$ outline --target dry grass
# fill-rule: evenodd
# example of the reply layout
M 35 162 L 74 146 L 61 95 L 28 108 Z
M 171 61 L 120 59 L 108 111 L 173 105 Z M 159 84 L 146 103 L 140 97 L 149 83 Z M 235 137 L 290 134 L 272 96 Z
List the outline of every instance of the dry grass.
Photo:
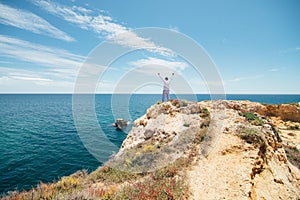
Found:
M 71 177 L 67 177 L 57 183 L 43 183 L 41 182 L 36 188 L 32 189 L 29 191 L 24 191 L 20 192 L 16 191 L 12 192 L 7 196 L 2 199 L 7 200 L 27 200 L 53 199 L 67 199 L 66 195 L 67 196 L 68 196 L 74 192 L 76 191 L 76 192 L 80 191 L 79 184 L 80 186 L 80 181 Z
M 239 132 L 238 136 L 240 137 L 248 143 L 256 145 L 259 145 L 265 142 L 265 137 L 263 133 L 257 129 L 255 128 L 243 127 Z
M 292 148 L 285 146 L 285 151 L 288 159 L 290 163 L 291 163 L 297 167 L 299 170 L 300 168 L 300 152 L 297 148 L 293 147 L 295 148 Z

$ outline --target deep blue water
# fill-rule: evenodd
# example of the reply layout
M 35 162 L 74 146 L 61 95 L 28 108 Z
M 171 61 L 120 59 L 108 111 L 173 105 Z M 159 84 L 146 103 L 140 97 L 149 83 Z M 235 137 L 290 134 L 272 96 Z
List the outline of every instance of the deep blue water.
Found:
M 77 133 L 74 123 L 72 111 L 72 95 L 68 94 L 43 94 L 39 95 L 21 94 L 0 94 L 0 101 L 0 193 L 6 192 L 10 190 L 15 190 L 30 189 L 41 181 L 46 182 L 50 182 L 63 176 L 68 175 L 82 169 L 86 169 L 92 171 L 102 164 L 87 151 L 81 141 Z M 112 113 L 111 104 L 111 99 L 112 95 L 95 95 L 95 109 L 97 118 L 102 129 L 110 140 L 110 141 L 119 147 L 126 136 L 126 132 L 118 131 L 111 125 L 116 118 L 127 116 L 125 111 L 129 110 L 130 120 L 134 120 L 143 115 L 148 107 L 161 99 L 160 95 L 134 95 L 130 96 L 129 107 L 124 107 L 122 103 L 129 95 L 114 95 L 114 99 L 116 100 L 115 111 Z M 247 100 L 273 104 L 295 102 L 300 102 L 300 95 L 227 95 L 227 99 L 238 100 Z M 198 101 L 210 99 L 210 95 L 197 95 Z M 193 100 L 191 95 L 177 96 L 182 99 Z

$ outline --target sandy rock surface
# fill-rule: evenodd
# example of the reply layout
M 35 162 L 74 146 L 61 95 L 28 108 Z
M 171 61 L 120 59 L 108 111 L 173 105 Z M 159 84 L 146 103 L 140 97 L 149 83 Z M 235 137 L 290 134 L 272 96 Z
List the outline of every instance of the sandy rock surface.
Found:
M 300 147 L 300 136 L 298 115 L 299 107 L 295 105 L 278 105 L 270 106 L 248 101 L 205 101 L 199 102 L 171 101 L 169 102 L 156 104 L 149 108 L 146 114 L 135 121 L 135 125 L 123 143 L 121 148 L 120 153 L 151 140 L 161 144 L 166 144 L 187 132 L 194 133 L 204 126 L 208 127 L 205 138 L 199 147 L 197 162 L 186 172 L 191 194 L 190 199 L 210 200 L 223 199 L 237 200 L 246 199 L 264 199 L 268 200 L 279 199 L 287 199 L 300 200 L 300 172 L 299 168 L 290 163 L 284 148 L 296 149 Z
M 212 123 L 218 123 L 222 124 L 222 129 L 218 128 L 210 131 L 221 131 L 212 149 L 206 157 L 202 157 L 198 163 L 188 173 L 192 196 L 191 199 L 213 199 L 271 199 L 294 199 L 298 200 L 300 197 L 300 170 L 288 162 L 282 143 L 273 131 L 267 120 L 265 125 L 261 126 L 254 126 L 248 123 L 240 114 L 241 108 L 247 111 L 259 111 L 263 106 L 257 103 L 228 101 L 222 103 L 225 107 L 225 116 L 221 121 L 216 114 L 224 111 L 216 106 L 210 106 L 211 118 Z M 246 128 L 252 128 L 262 132 L 264 136 L 264 141 L 257 146 L 246 142 L 239 137 L 241 127 Z M 292 139 L 288 140 L 295 145 L 300 144 L 298 139 Z M 285 132 L 281 137 L 285 138 Z M 295 135 L 299 138 L 299 132 Z

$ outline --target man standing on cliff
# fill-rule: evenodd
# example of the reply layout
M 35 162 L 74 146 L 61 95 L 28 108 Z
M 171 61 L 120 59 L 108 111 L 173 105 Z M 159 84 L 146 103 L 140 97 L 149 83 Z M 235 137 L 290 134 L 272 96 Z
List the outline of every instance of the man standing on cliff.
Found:
M 158 75 L 161 79 L 162 80 L 164 85 L 163 87 L 162 100 L 163 103 L 166 97 L 167 102 L 170 98 L 169 94 L 170 88 L 170 84 L 173 78 L 174 74 L 173 72 L 172 75 L 170 79 L 167 77 L 163 78 L 163 76 L 162 78 L 159 72 Z

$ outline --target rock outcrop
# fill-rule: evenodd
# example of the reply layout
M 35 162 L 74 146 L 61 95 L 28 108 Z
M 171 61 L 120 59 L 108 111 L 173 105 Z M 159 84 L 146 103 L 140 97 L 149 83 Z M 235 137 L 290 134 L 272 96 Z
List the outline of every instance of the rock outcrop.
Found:
M 196 134 L 203 134 L 203 138 L 206 134 L 206 130 L 209 125 L 209 111 L 203 106 L 195 102 L 179 101 L 174 100 L 164 103 L 158 103 L 150 107 L 145 115 L 138 119 L 134 123 L 135 125 L 129 133 L 126 139 L 124 140 L 120 150 L 115 157 L 114 167 L 127 171 L 138 173 L 154 171 L 165 166 L 183 156 L 193 142 Z
M 120 130 L 122 130 L 128 126 L 129 122 L 121 118 L 117 119 L 112 125 L 113 126 Z
M 300 173 L 299 169 L 290 163 L 286 155 L 281 137 L 276 134 L 277 129 L 269 118 L 256 114 L 258 118 L 262 120 L 263 125 L 254 125 L 252 120 L 248 120 L 243 113 L 247 113 L 259 110 L 265 106 L 256 103 L 236 101 L 224 101 L 219 103 L 225 105 L 226 116 L 222 122 L 223 128 L 214 147 L 208 156 L 203 158 L 188 172 L 191 189 L 194 199 L 292 199 L 299 199 L 300 195 Z M 212 114 L 212 120 L 215 118 L 214 114 L 219 111 L 212 106 L 207 105 Z
M 280 104 L 278 105 L 268 105 L 264 106 L 264 108 L 260 110 L 259 111 L 260 114 L 268 116 L 276 116 L 281 118 L 282 120 L 287 121 L 300 122 L 300 105 L 298 104 Z
M 189 134 L 195 133 L 206 127 L 202 142 L 199 144 L 198 153 L 195 158 L 196 161 L 191 169 L 186 172 L 191 193 L 191 199 L 294 199 L 298 200 L 300 196 L 300 169 L 290 163 L 285 151 L 285 137 L 281 133 L 276 126 L 277 124 L 270 117 L 270 106 L 266 106 L 259 103 L 255 103 L 247 101 L 205 101 L 196 103 L 183 101 L 171 101 L 164 103 L 156 104 L 149 108 L 144 116 L 135 121 L 135 125 L 122 145 L 119 155 L 136 147 L 146 145 L 150 141 L 160 145 L 172 143 L 174 139 L 189 130 Z M 291 120 L 296 121 L 298 110 L 293 106 L 275 106 L 277 111 L 272 112 L 272 116 L 277 116 L 285 120 Z M 174 157 L 163 158 L 164 162 L 170 162 L 178 157 Z M 188 148 L 183 148 L 179 150 L 183 152 L 188 151 Z M 300 132 L 294 131 L 298 138 Z M 295 115 L 291 114 L 293 112 L 297 113 Z M 191 143 L 193 141 L 189 140 L 187 142 Z
M 205 107 L 195 103 L 183 101 L 172 101 L 174 102 L 159 103 L 150 107 L 147 111 L 145 115 L 138 119 L 134 121 L 135 126 L 132 129 L 123 143 L 121 147 L 120 151 L 124 151 L 126 149 L 137 145 L 152 139 L 161 144 L 171 141 L 174 137 L 179 135 L 187 130 L 191 130 L 196 133 L 200 126 L 208 126 L 207 118 L 208 113 L 205 114 Z

